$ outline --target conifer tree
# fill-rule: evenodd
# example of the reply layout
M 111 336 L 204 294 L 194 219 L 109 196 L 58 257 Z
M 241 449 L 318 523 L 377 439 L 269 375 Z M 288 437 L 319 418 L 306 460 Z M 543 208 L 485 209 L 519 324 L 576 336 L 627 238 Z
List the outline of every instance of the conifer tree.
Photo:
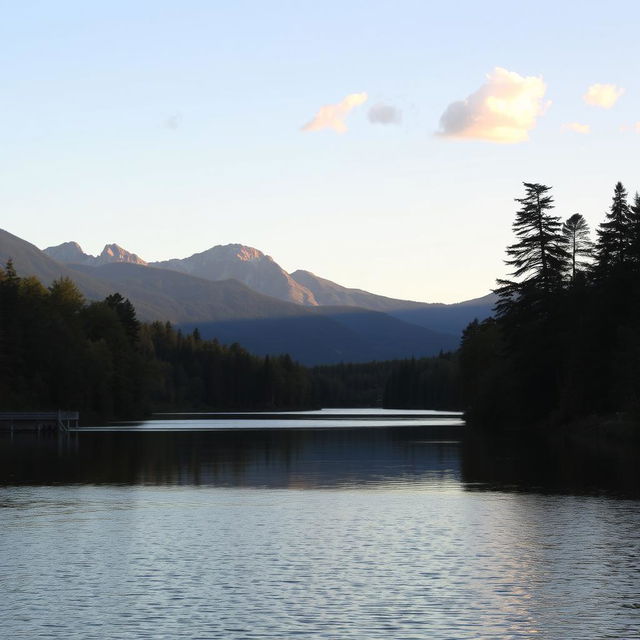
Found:
M 515 199 L 521 206 L 517 213 L 513 228 L 517 241 L 508 247 L 505 263 L 513 269 L 511 275 L 515 280 L 498 280 L 499 287 L 496 291 L 500 297 L 497 307 L 500 314 L 506 313 L 512 305 L 524 296 L 544 297 L 556 289 L 561 288 L 568 261 L 568 254 L 566 248 L 566 241 L 561 231 L 561 218 L 550 213 L 554 206 L 549 186 L 525 182 L 525 197 Z
M 105 301 L 108 306 L 116 312 L 126 332 L 129 339 L 132 343 L 136 343 L 139 339 L 140 323 L 137 319 L 135 310 L 129 299 L 125 299 L 120 293 L 117 292 L 106 297 Z
M 629 258 L 636 271 L 640 270 L 640 193 L 636 192 L 635 195 L 633 204 L 629 207 L 629 227 L 628 231 L 629 247 Z
M 629 239 L 630 211 L 627 199 L 627 191 L 619 181 L 615 186 L 611 207 L 604 222 L 599 225 L 596 249 L 596 272 L 600 277 L 611 275 L 612 270 L 616 270 L 625 264 L 629 257 Z
M 569 217 L 564 223 L 562 227 L 562 233 L 565 240 L 570 261 L 569 265 L 571 282 L 575 282 L 577 273 L 583 272 L 587 269 L 593 250 L 593 245 L 591 240 L 589 226 L 584 218 L 581 214 L 577 213 Z

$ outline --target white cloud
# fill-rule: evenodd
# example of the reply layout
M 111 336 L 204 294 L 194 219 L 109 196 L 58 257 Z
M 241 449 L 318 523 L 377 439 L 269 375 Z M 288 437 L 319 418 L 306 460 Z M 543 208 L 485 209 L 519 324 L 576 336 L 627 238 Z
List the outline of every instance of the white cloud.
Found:
M 576 122 L 570 122 L 572 123 L 567 123 L 563 125 L 563 129 L 575 132 L 581 134 L 585 135 L 590 133 L 591 131 L 590 125 Z
M 614 106 L 615 104 L 625 91 L 625 89 L 612 84 L 594 84 L 589 87 L 583 97 L 584 101 L 590 105 L 608 109 Z
M 402 114 L 399 109 L 393 106 L 381 103 L 377 103 L 370 108 L 368 112 L 368 118 L 371 123 L 387 125 L 388 124 L 396 124 L 401 122 Z
M 315 131 L 325 129 L 331 129 L 339 133 L 343 133 L 347 131 L 347 127 L 344 121 L 347 116 L 352 109 L 364 103 L 368 97 L 366 92 L 349 94 L 340 103 L 321 107 L 314 118 L 302 127 L 302 131 Z
M 546 92 L 546 85 L 541 77 L 525 77 L 497 66 L 491 73 L 487 74 L 487 80 L 480 88 L 464 100 L 451 103 L 442 115 L 440 121 L 440 134 L 446 137 L 484 140 L 499 143 L 515 143 L 528 140 L 528 133 L 535 127 L 538 116 L 542 115 L 551 102 L 543 103 L 543 99 Z

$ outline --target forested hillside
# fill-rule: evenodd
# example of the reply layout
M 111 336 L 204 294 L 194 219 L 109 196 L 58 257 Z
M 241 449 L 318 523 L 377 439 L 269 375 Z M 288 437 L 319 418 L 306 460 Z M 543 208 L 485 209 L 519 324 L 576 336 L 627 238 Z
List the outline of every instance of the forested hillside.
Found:
M 383 401 L 393 407 L 420 406 L 419 399 L 455 409 L 423 388 L 429 377 L 401 390 L 395 382 L 407 366 L 433 369 L 442 358 L 335 365 L 308 369 L 293 361 L 289 355 L 254 356 L 238 344 L 222 345 L 216 339 L 204 340 L 197 328 L 185 334 L 167 322 L 140 323 L 132 303 L 117 293 L 110 294 L 102 301 L 87 302 L 71 279 L 60 278 L 47 287 L 34 277 L 19 277 L 10 261 L 0 272 L 0 410 L 68 408 L 80 410 L 83 422 L 142 417 L 155 410 L 252 410 L 297 409 L 326 406 L 381 406 Z
M 631 202 L 622 183 L 616 184 L 611 205 L 592 242 L 586 220 L 578 213 L 563 221 L 551 212 L 554 206 L 550 186 L 525 182 L 525 196 L 516 200 L 519 205 L 514 224 L 515 242 L 507 248 L 507 264 L 511 270 L 511 278 L 498 283 L 499 300 L 494 318 L 472 323 L 464 332 L 460 356 L 462 389 L 469 417 L 488 426 L 562 423 L 591 416 L 609 416 L 622 413 L 631 417 L 640 413 L 640 197 L 637 193 Z
M 222 346 L 216 340 L 202 341 L 197 330 L 186 336 L 165 323 L 140 324 L 131 303 L 118 294 L 111 294 L 104 301 L 87 303 L 72 281 L 63 277 L 46 288 L 34 277 L 20 278 L 10 262 L 0 273 L 0 409 L 69 408 L 80 410 L 83 421 L 140 417 L 154 409 L 285 409 L 310 407 L 312 400 L 308 370 L 293 362 L 289 356 L 259 357 L 251 355 L 238 345 Z

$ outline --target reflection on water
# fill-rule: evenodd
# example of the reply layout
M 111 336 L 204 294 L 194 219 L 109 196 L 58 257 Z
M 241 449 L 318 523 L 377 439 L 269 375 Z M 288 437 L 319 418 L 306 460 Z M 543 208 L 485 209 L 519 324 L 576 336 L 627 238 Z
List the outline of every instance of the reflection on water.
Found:
M 0 434 L 0 484 L 161 484 L 288 488 L 369 487 L 401 486 L 475 490 L 526 491 L 640 497 L 640 471 L 633 448 L 606 441 L 589 445 L 565 441 L 549 443 L 532 439 L 520 442 L 513 438 L 489 436 L 455 426 L 446 426 L 434 421 L 428 426 L 353 428 L 240 429 L 229 431 L 189 431 L 162 429 L 155 431 L 90 431 L 60 436 L 50 435 Z
M 170 432 L 98 432 L 42 437 L 14 434 L 0 436 L 0 636 L 11 638 L 101 639 L 108 638 L 332 638 L 385 639 L 640 638 L 640 477 L 632 454 L 605 442 L 596 447 L 528 442 L 521 446 L 502 438 L 487 439 L 453 426 L 394 428 Z
M 15 436 L 9 446 L 0 448 L 0 482 L 24 484 L 162 484 L 286 488 L 316 488 L 426 483 L 433 487 L 458 486 L 460 477 L 460 428 L 432 427 L 426 436 L 423 428 L 404 427 L 400 429 L 279 430 L 216 432 L 89 432 L 60 437 L 39 438 Z

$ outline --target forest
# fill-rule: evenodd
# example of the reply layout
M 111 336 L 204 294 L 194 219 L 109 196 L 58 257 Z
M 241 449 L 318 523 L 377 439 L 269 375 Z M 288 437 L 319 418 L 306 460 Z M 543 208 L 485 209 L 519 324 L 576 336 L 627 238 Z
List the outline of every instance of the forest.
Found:
M 140 324 L 131 303 L 116 292 L 100 302 L 87 302 L 70 279 L 61 278 L 46 288 L 34 277 L 19 278 L 10 262 L 0 272 L 0 409 L 12 410 L 61 408 L 79 410 L 84 424 L 96 420 L 127 419 L 142 417 L 154 410 L 237 409 L 287 409 L 306 408 L 313 405 L 309 372 L 286 355 L 271 357 L 255 357 L 236 344 L 227 346 L 201 339 L 197 330 L 185 336 L 167 323 Z
M 498 281 L 496 292 L 499 296 L 494 316 L 482 322 L 472 322 L 464 332 L 459 353 L 461 394 L 468 419 L 487 428 L 506 426 L 556 426 L 593 417 L 625 416 L 634 420 L 640 412 L 640 198 L 637 193 L 631 202 L 622 183 L 616 183 L 610 207 L 593 238 L 583 215 L 576 213 L 564 220 L 553 213 L 554 203 L 550 186 L 524 182 L 524 196 L 515 200 L 519 206 L 513 223 L 514 241 L 506 250 L 506 263 L 510 269 L 510 278 Z
M 610 207 L 593 238 L 583 215 L 576 213 L 563 220 L 555 214 L 551 186 L 525 182 L 513 225 L 514 241 L 505 251 L 510 277 L 497 282 L 498 300 L 493 317 L 471 323 L 463 333 L 460 349 L 431 358 L 305 368 L 286 355 L 254 356 L 237 344 L 224 345 L 215 340 L 202 340 L 197 329 L 185 334 L 168 323 L 140 323 L 132 304 L 116 292 L 101 301 L 86 301 L 70 279 L 61 278 L 47 288 L 33 277 L 19 277 L 10 261 L 0 272 L 0 409 L 66 408 L 80 410 L 83 421 L 139 418 L 157 410 L 259 410 L 380 406 L 395 408 L 463 409 L 469 422 L 488 428 L 558 425 L 585 418 L 615 416 L 640 417 L 640 194 L 631 201 L 622 183 L 616 184 Z
M 0 272 L 0 410 L 59 409 L 80 410 L 82 423 L 144 417 L 154 411 L 237 410 L 287 410 L 317 408 L 324 406 L 348 407 L 359 406 L 418 406 L 422 400 L 433 407 L 433 398 L 414 397 L 417 387 L 415 383 L 402 392 L 394 382 L 409 365 L 412 372 L 431 367 L 431 359 L 334 365 L 308 369 L 298 364 L 287 355 L 254 356 L 237 344 L 225 345 L 201 338 L 198 329 L 186 334 L 165 322 L 140 323 L 131 302 L 115 292 L 102 301 L 87 301 L 68 277 L 57 280 L 48 288 L 34 277 L 19 277 L 10 261 Z

